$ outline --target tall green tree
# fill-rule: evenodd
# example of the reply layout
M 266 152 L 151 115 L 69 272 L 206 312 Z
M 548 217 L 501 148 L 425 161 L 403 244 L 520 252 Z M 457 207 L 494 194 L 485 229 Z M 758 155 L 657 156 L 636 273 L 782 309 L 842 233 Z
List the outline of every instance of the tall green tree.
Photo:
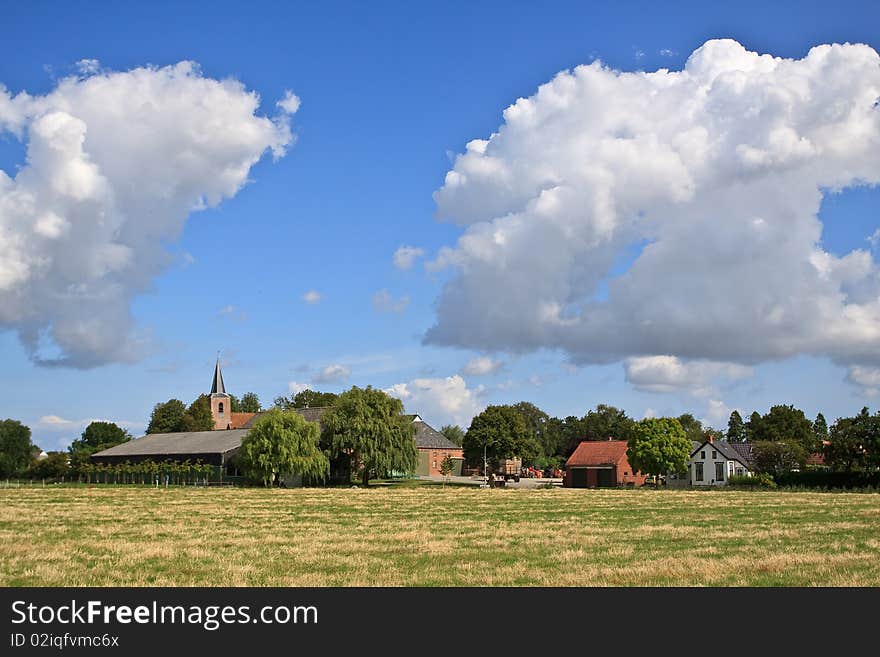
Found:
M 355 386 L 340 395 L 322 418 L 323 432 L 322 442 L 326 446 L 332 458 L 344 458 L 350 461 L 352 472 L 362 468 L 362 481 L 364 486 L 368 486 L 371 477 L 384 475 L 393 471 L 402 472 L 414 472 L 418 456 L 414 437 L 415 427 L 410 418 L 404 415 L 402 402 L 382 391 L 371 387 L 361 388 Z
M 585 438 L 589 440 L 628 440 L 635 435 L 636 427 L 636 422 L 632 419 L 622 410 L 610 405 L 600 404 L 594 409 L 588 412 L 582 419 L 582 424 L 585 434 Z
M 186 431 L 190 432 L 201 431 L 210 431 L 214 429 L 214 420 L 211 411 L 211 406 L 210 397 L 206 394 L 202 394 L 189 406 L 181 423 L 179 431 Z
M 177 399 L 171 399 L 163 403 L 157 403 L 154 407 L 146 432 L 147 434 L 158 433 L 169 433 L 183 431 L 184 422 L 187 411 L 185 404 L 181 401 Z
M 741 416 L 737 410 L 735 410 L 730 413 L 728 424 L 727 437 L 727 441 L 738 443 L 745 442 L 746 436 L 745 425 Z
M 556 423 L 555 418 L 551 420 L 549 430 L 557 434 L 557 443 L 561 446 L 558 451 L 562 457 L 567 458 L 572 454 L 580 443 L 585 440 L 597 439 L 588 431 L 587 426 L 586 416 L 579 418 L 575 416 L 567 416 Z
M 490 405 L 473 419 L 463 441 L 463 450 L 465 458 L 471 465 L 482 466 L 485 453 L 493 468 L 497 467 L 498 460 L 519 457 L 525 462 L 529 462 L 539 454 L 540 447 L 527 426 L 522 416 L 512 405 Z
M 754 442 L 762 439 L 761 434 L 761 427 L 762 415 L 757 411 L 753 411 L 748 421 L 745 426 L 745 433 L 749 442 Z
M 690 441 L 696 441 L 700 442 L 706 439 L 706 433 L 700 421 L 696 419 L 693 415 L 689 413 L 681 414 L 677 419 L 685 434 L 686 438 Z
M 309 422 L 296 412 L 271 409 L 258 419 L 243 440 L 238 458 L 243 471 L 251 477 L 262 481 L 264 486 L 269 486 L 277 476 L 300 475 L 305 480 L 324 480 L 329 472 L 329 461 L 319 447 L 320 429 L 318 424 Z
M 23 473 L 30 464 L 32 455 L 31 432 L 29 427 L 16 420 L 7 419 L 0 422 L 0 477 L 12 477 Z
M 456 445 L 460 447 L 463 443 L 465 432 L 462 428 L 456 425 L 445 425 L 440 428 L 440 433 L 444 435 L 449 440 Z
M 828 440 L 829 435 L 829 431 L 826 420 L 823 414 L 820 411 L 817 415 L 813 423 L 813 430 L 815 441 L 820 449 L 823 443 Z
M 812 424 L 802 410 L 798 409 L 791 405 L 774 405 L 767 414 L 761 417 L 757 430 L 753 430 L 753 440 L 758 441 L 781 442 L 795 442 L 799 444 L 809 453 L 819 451 Z
M 521 401 L 513 405 L 513 408 L 521 415 L 527 428 L 531 435 L 531 439 L 539 448 L 537 457 L 550 457 L 555 455 L 555 440 L 553 436 L 548 433 L 548 423 L 551 417 L 545 412 L 532 403 L 525 401 Z
M 665 475 L 671 472 L 685 472 L 692 445 L 678 420 L 673 418 L 645 418 L 637 423 L 634 435 L 629 439 L 627 447 L 627 459 L 634 470 L 650 475 Z

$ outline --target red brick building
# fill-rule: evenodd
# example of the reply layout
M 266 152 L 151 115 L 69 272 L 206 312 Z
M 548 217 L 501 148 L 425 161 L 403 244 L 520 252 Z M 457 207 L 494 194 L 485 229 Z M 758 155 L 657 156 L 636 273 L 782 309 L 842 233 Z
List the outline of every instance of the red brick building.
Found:
M 627 441 L 582 441 L 566 462 L 562 486 L 579 488 L 608 487 L 631 485 L 638 486 L 644 483 L 645 475 L 633 471 L 627 459 Z

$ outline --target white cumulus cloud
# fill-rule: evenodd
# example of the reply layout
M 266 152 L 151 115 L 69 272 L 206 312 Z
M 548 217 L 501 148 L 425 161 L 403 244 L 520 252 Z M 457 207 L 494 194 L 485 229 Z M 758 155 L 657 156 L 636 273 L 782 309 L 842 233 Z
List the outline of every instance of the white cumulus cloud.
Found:
M 714 40 L 694 51 L 681 71 L 618 72 L 596 62 L 565 71 L 504 111 L 504 123 L 487 139 L 474 139 L 457 159 L 435 196 L 438 218 L 464 227 L 456 245 L 442 249 L 428 268 L 453 270 L 438 299 L 436 321 L 425 336 L 426 342 L 490 351 L 562 349 L 575 365 L 648 357 L 662 360 L 629 362 L 630 379 L 655 389 L 688 385 L 709 375 L 701 362 L 753 364 L 800 354 L 825 355 L 841 365 L 880 365 L 880 269 L 867 249 L 836 255 L 822 249 L 819 209 L 825 191 L 880 183 L 880 56 L 867 45 L 819 45 L 797 60 L 750 52 L 733 40 Z
M 401 270 L 406 270 L 411 268 L 416 259 L 424 255 L 424 250 L 421 248 L 411 246 L 401 245 L 395 252 L 393 256 L 394 265 Z
M 385 392 L 403 401 L 407 412 L 417 413 L 427 422 L 436 428 L 446 424 L 456 424 L 465 428 L 469 426 L 472 418 L 486 407 L 479 399 L 484 390 L 481 386 L 474 389 L 468 388 L 464 379 L 459 374 L 444 378 L 418 378 L 405 383 L 399 383 L 387 388 Z
M 259 96 L 234 79 L 217 80 L 204 77 L 193 62 L 163 67 L 144 67 L 122 72 L 104 71 L 93 60 L 78 63 L 80 75 L 62 79 L 47 95 L 13 94 L 0 84 L 0 135 L 8 131 L 26 144 L 26 163 L 13 176 L 0 169 L 0 327 L 16 331 L 35 363 L 89 368 L 111 362 L 135 360 L 143 354 L 145 335 L 135 327 L 129 308 L 132 297 L 151 289 L 153 280 L 175 260 L 165 246 L 179 238 L 189 214 L 232 198 L 247 183 L 250 169 L 268 150 L 278 159 L 292 141 L 290 121 L 291 100 L 281 114 L 272 118 L 258 115 Z
M 312 376 L 312 381 L 316 383 L 337 383 L 342 382 L 348 379 L 351 373 L 350 369 L 343 364 L 334 363 L 324 367 Z
M 715 379 L 736 380 L 751 376 L 752 368 L 732 363 L 723 363 L 708 361 L 684 361 L 674 356 L 665 355 L 663 356 L 634 357 L 624 360 L 625 379 L 638 389 L 651 392 L 670 392 L 686 390 L 694 392 L 704 391 Z
M 472 376 L 479 376 L 496 374 L 503 368 L 505 364 L 503 360 L 497 360 L 487 356 L 479 356 L 471 359 L 461 369 L 461 374 Z

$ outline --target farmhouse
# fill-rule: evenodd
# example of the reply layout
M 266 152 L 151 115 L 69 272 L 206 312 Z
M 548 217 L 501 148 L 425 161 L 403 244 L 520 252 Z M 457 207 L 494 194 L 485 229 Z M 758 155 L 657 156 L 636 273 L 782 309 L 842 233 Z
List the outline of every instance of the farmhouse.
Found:
M 729 443 L 725 441 L 715 441 L 714 437 L 710 437 L 698 445 L 691 453 L 689 465 L 689 483 L 693 486 L 726 486 L 730 475 L 751 476 L 752 463 L 751 458 L 751 443 Z
M 231 396 L 226 392 L 219 360 L 215 366 L 210 395 L 211 411 L 215 429 L 210 431 L 149 434 L 91 455 L 92 462 L 110 465 L 127 461 L 134 463 L 148 460 L 155 461 L 192 462 L 199 461 L 222 468 L 224 473 L 229 476 L 238 475 L 235 459 L 245 436 L 262 413 L 243 413 L 231 411 Z M 416 414 L 408 416 L 416 426 L 415 439 L 419 454 L 417 475 L 439 475 L 443 459 L 448 455 L 454 460 L 453 474 L 460 474 L 463 457 L 462 448 L 455 445 Z M 320 423 L 328 407 L 294 409 L 308 421 Z
M 582 441 L 566 462 L 562 486 L 577 488 L 608 487 L 627 485 L 637 486 L 644 483 L 646 477 L 640 473 L 634 472 L 627 459 L 627 441 L 609 440 L 607 441 Z

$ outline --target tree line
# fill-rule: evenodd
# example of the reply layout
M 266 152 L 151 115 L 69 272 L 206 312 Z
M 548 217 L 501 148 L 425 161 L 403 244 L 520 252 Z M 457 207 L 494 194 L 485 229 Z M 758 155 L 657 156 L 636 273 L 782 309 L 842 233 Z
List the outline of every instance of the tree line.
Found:
M 638 444 L 648 433 L 689 451 L 692 441 L 704 441 L 710 434 L 717 440 L 751 443 L 755 471 L 778 473 L 804 468 L 811 455 L 821 454 L 828 469 L 840 472 L 868 472 L 880 469 L 880 411 L 873 415 L 864 407 L 856 416 L 839 418 L 829 427 L 821 412 L 813 422 L 792 405 L 774 405 L 763 415 L 755 411 L 745 421 L 737 410 L 731 413 L 726 431 L 704 425 L 689 413 L 673 418 L 649 418 L 637 421 L 615 406 L 600 404 L 582 416 L 553 417 L 528 401 L 507 405 L 491 405 L 474 417 L 467 429 L 451 424 L 439 429 L 453 443 L 462 447 L 468 465 L 481 467 L 484 456 L 494 465 L 501 458 L 520 457 L 525 465 L 560 468 L 581 441 L 615 439 L 630 442 L 632 455 L 640 451 Z M 372 477 L 414 471 L 417 459 L 412 424 L 403 414 L 402 402 L 369 386 L 363 389 L 355 387 L 341 394 L 305 390 L 288 397 L 275 397 L 272 408 L 258 419 L 243 445 L 240 457 L 254 480 L 269 484 L 285 472 L 295 472 L 310 480 L 347 481 L 355 475 L 366 485 Z M 128 431 L 111 422 L 92 422 L 65 452 L 54 452 L 36 461 L 30 428 L 13 419 L 0 421 L 0 477 L 30 476 L 36 478 L 83 477 L 92 454 L 133 439 Z M 209 395 L 201 395 L 188 406 L 175 398 L 154 406 L 146 433 L 212 430 Z M 231 397 L 232 412 L 261 412 L 262 406 L 256 393 L 247 393 L 240 399 Z M 320 425 L 310 423 L 292 410 L 328 406 Z

